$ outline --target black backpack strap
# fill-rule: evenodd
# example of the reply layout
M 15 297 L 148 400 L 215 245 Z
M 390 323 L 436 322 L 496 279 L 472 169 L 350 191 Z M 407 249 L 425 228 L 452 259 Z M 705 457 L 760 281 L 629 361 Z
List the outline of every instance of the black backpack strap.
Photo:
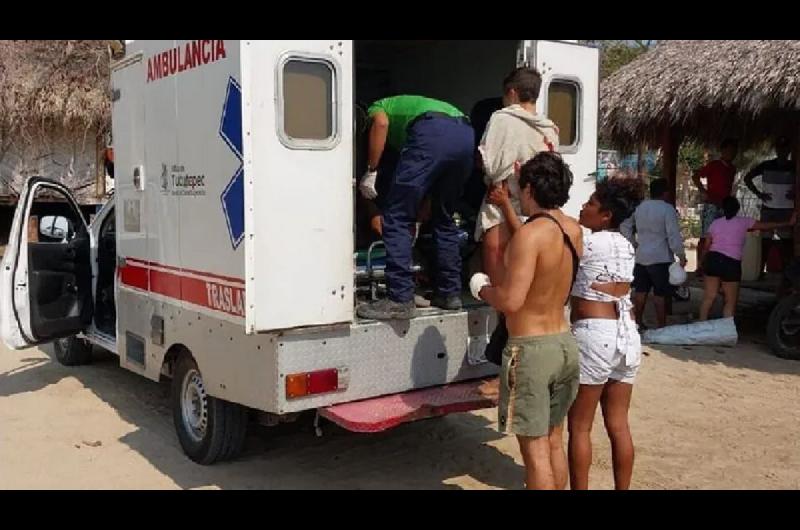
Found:
M 577 277 L 578 270 L 580 259 L 576 250 L 571 240 L 559 222 L 552 215 L 542 212 L 532 216 L 524 223 L 527 224 L 541 218 L 549 219 L 557 225 L 562 234 L 564 242 L 571 254 L 573 267 L 572 274 L 572 281 L 566 303 L 569 303 L 571 292 Z

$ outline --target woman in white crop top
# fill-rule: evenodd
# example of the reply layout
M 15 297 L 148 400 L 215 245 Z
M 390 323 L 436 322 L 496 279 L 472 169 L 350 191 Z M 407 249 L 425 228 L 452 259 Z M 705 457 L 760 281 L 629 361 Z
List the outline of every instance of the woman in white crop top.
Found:
M 635 262 L 635 252 L 631 244 L 618 230 L 621 223 L 629 217 L 642 199 L 643 187 L 639 179 L 613 179 L 601 183 L 581 211 L 580 222 L 584 229 L 584 249 L 572 294 L 571 315 L 573 333 L 579 345 L 580 388 L 569 414 L 569 457 L 571 489 L 587 489 L 591 455 L 591 430 L 598 403 L 602 406 L 606 429 L 611 441 L 615 485 L 617 489 L 628 489 L 631 481 L 634 450 L 628 422 L 628 414 L 633 384 L 641 359 L 641 343 L 633 316 L 630 290 Z

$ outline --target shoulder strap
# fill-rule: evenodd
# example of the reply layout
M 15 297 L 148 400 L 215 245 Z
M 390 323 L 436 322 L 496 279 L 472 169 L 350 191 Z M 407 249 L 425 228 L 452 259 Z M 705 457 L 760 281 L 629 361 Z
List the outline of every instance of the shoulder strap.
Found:
M 525 224 L 530 223 L 538 219 L 543 218 L 548 219 L 557 225 L 562 234 L 564 242 L 571 254 L 573 267 L 572 272 L 572 280 L 566 303 L 569 303 L 571 292 L 577 277 L 577 274 L 580 261 L 576 250 L 570 238 L 564 230 L 560 223 L 551 215 L 543 212 L 541 213 L 535 214 L 528 219 Z

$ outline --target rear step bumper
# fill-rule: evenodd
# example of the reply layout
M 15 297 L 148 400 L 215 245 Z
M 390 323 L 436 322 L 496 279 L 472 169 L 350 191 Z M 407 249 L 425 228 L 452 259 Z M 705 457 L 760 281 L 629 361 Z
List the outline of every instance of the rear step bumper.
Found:
M 497 405 L 497 385 L 487 384 L 497 378 L 489 378 L 441 386 L 326 407 L 319 410 L 321 416 L 352 432 L 363 433 L 374 433 L 384 431 L 403 423 L 450 414 L 493 407 Z

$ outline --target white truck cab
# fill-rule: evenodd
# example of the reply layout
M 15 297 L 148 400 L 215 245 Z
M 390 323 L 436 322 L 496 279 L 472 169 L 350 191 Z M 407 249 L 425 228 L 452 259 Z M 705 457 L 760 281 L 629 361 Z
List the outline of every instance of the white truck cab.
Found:
M 560 127 L 562 153 L 576 177 L 566 211 L 574 216 L 593 190 L 596 165 L 598 58 L 596 50 L 564 41 L 408 41 L 286 40 L 264 41 L 205 40 L 197 41 L 128 41 L 126 56 L 112 65 L 111 93 L 116 174 L 114 195 L 89 226 L 66 187 L 45 178 L 30 178 L 21 194 L 0 273 L 0 336 L 14 350 L 54 341 L 57 359 L 67 365 L 89 362 L 92 344 L 119 354 L 120 366 L 153 380 L 171 377 L 174 419 L 181 445 L 190 458 L 204 464 L 234 457 L 240 451 L 249 418 L 275 423 L 309 410 L 356 432 L 374 432 L 414 419 L 493 405 L 477 388 L 498 370 L 481 356 L 495 323 L 495 311 L 467 297 L 462 312 L 421 309 L 411 322 L 360 321 L 355 315 L 355 305 L 380 294 L 382 277 L 375 246 L 359 249 L 355 238 L 357 157 L 356 105 L 395 93 L 418 93 L 449 101 L 467 113 L 480 101 L 501 96 L 501 80 L 518 64 L 536 65 L 544 79 L 538 108 Z

